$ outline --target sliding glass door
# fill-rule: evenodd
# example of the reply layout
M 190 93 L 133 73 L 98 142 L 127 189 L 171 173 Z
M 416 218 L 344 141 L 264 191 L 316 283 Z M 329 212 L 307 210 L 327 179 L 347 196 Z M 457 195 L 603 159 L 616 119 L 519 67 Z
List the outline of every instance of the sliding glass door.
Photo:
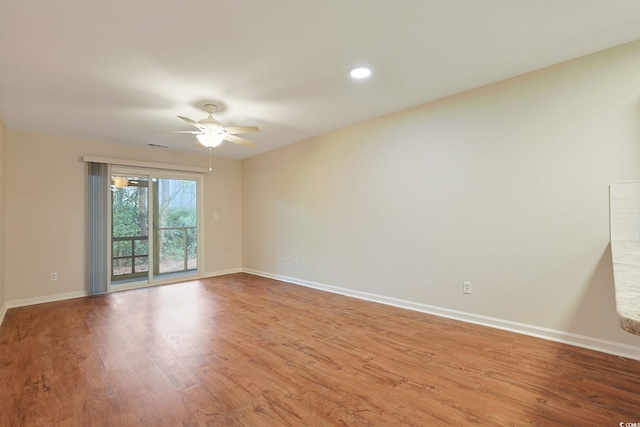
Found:
M 111 259 L 111 282 L 148 279 L 149 267 L 149 203 L 148 180 L 146 176 L 123 175 L 111 176 L 112 184 Z
M 153 178 L 153 190 L 155 203 L 154 218 L 154 275 L 173 274 L 178 274 L 186 272 L 196 272 L 198 263 L 197 214 L 197 184 L 195 180 L 187 179 Z
M 199 231 L 200 205 L 199 199 L 201 180 L 197 177 L 166 174 L 142 173 L 138 170 L 113 167 L 111 177 L 112 187 L 111 210 L 111 285 L 119 285 L 163 280 L 174 276 L 193 275 L 198 274 L 199 258 Z

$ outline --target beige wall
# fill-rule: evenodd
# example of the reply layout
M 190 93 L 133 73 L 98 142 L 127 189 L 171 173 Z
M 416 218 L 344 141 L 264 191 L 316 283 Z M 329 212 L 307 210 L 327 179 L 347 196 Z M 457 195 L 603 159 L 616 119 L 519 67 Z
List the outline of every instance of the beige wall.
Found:
M 82 160 L 82 155 L 88 155 L 204 167 L 208 167 L 208 157 L 144 147 L 134 147 L 110 143 L 73 139 L 7 129 L 6 134 L 7 178 L 6 201 L 6 270 L 7 302 L 30 301 L 60 295 L 79 293 L 87 290 L 87 166 Z M 241 163 L 236 160 L 214 159 L 213 173 L 205 175 L 204 185 L 205 197 L 205 258 L 204 273 L 208 274 L 241 268 Z M 58 281 L 50 281 L 50 272 L 58 272 Z M 219 220 L 213 221 L 212 212 L 218 212 Z M 227 253 L 235 254 L 230 260 Z
M 265 273 L 452 310 L 635 346 L 640 345 L 640 338 L 623 332 L 616 323 L 609 238 L 608 184 L 640 178 L 640 43 L 634 43 L 333 132 L 242 161 L 244 267 Z M 472 281 L 473 294 L 462 295 L 463 281 Z
M 2 320 L 6 301 L 5 280 L 5 247 L 4 243 L 5 235 L 5 167 L 6 163 L 5 146 L 5 128 L 2 120 L 0 117 L 0 321 Z

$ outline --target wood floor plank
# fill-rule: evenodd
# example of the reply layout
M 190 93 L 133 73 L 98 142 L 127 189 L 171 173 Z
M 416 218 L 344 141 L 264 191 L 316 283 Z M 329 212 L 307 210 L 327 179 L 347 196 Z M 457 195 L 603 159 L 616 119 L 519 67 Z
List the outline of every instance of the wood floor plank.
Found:
M 0 330 L 0 425 L 23 426 L 297 426 L 368 425 L 439 426 L 461 425 L 516 426 L 617 425 L 621 422 L 640 422 L 640 362 L 503 331 L 332 294 L 245 274 L 235 274 L 208 279 L 8 310 Z

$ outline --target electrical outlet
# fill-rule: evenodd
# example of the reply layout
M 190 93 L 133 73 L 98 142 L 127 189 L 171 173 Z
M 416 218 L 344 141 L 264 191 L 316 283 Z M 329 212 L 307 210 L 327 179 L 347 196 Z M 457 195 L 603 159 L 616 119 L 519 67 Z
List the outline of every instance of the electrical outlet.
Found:
M 466 294 L 471 294 L 472 292 L 471 282 L 463 282 L 463 293 Z
M 297 266 L 298 266 L 298 259 L 296 258 L 294 258 L 294 265 Z
M 52 272 L 50 276 L 50 280 L 52 281 L 56 281 L 57 279 L 57 272 Z

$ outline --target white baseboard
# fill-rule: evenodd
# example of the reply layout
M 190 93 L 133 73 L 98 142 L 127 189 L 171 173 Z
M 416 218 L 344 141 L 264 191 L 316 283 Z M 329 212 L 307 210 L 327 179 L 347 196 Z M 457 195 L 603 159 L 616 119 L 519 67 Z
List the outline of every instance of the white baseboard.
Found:
M 237 268 L 231 269 L 218 271 L 214 272 L 210 272 L 203 274 L 203 278 L 220 276 L 225 275 L 239 273 L 245 271 L 240 267 Z
M 337 287 L 285 276 L 244 268 L 244 272 L 250 274 L 338 294 L 420 312 L 433 315 L 495 328 L 521 334 L 588 349 L 631 359 L 640 360 L 640 346 L 633 346 L 552 329 L 469 313 L 374 294 Z
M 60 294 L 51 295 L 33 298 L 10 301 L 6 301 L 7 308 L 13 308 L 45 303 L 65 300 L 70 299 L 79 298 L 88 296 L 88 291 L 78 291 Z
M 8 308 L 6 303 L 4 303 L 0 308 L 0 325 L 1 325 L 3 321 Z

